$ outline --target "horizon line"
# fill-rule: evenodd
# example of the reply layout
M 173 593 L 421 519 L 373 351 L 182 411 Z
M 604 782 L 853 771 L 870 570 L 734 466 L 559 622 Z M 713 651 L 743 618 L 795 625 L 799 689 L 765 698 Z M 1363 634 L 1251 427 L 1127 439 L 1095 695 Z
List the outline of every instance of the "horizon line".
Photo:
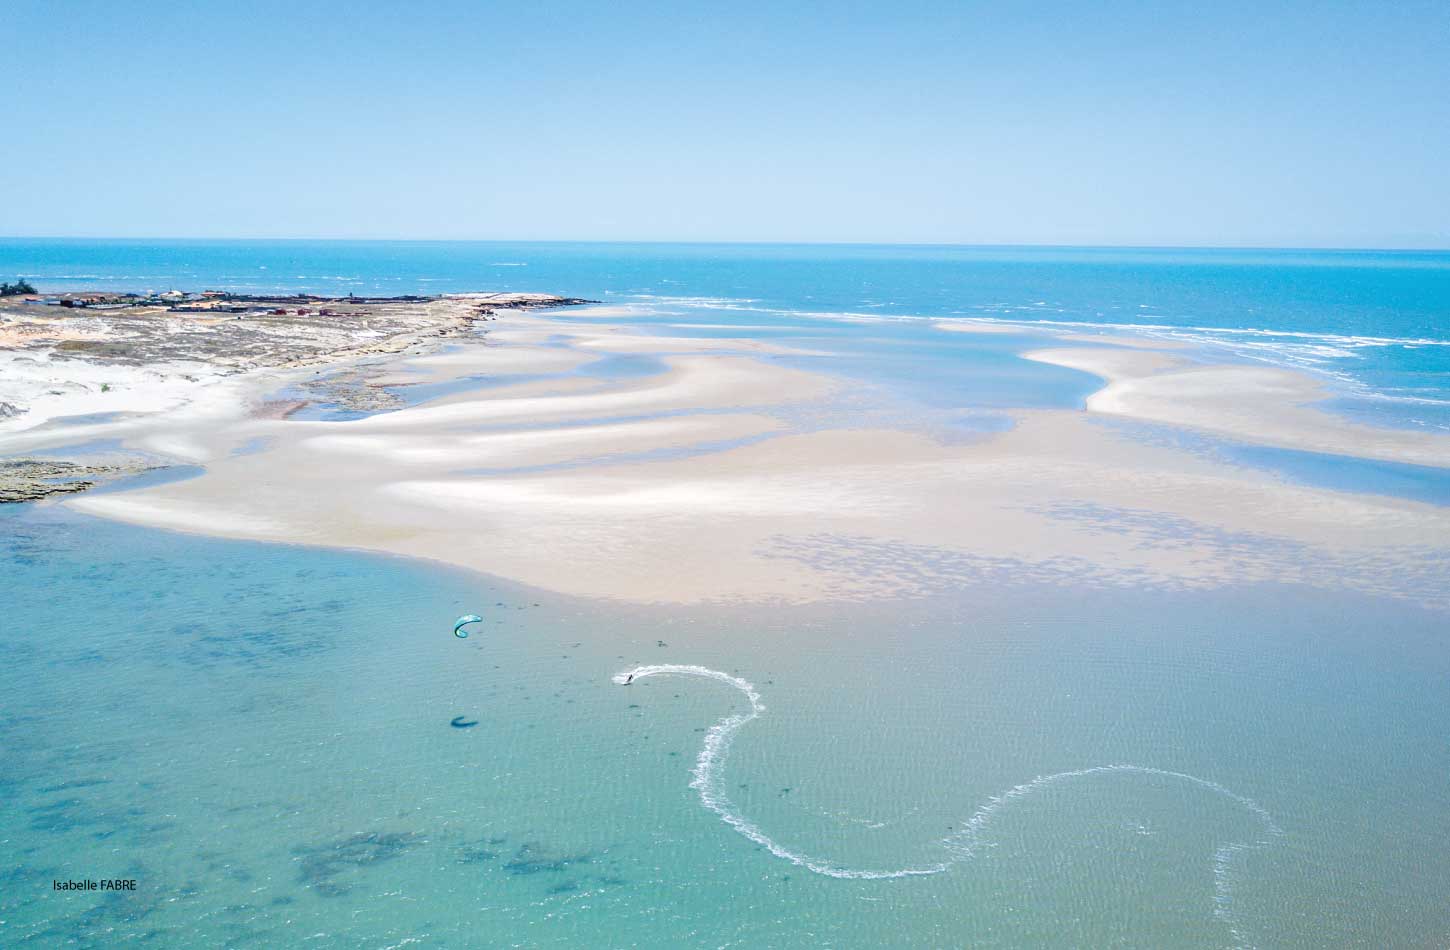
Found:
M 528 238 L 524 239 L 490 238 L 435 238 L 226 236 L 150 235 L 142 236 L 47 235 L 0 235 L 0 241 L 215 242 L 430 244 L 579 244 L 614 245 L 889 247 L 916 248 L 1023 249 L 1184 250 L 1450 253 L 1450 243 L 1437 246 L 1401 246 L 1285 244 L 1155 244 L 1121 243 L 1082 244 L 1035 242 L 935 242 L 919 241 L 717 240 Z

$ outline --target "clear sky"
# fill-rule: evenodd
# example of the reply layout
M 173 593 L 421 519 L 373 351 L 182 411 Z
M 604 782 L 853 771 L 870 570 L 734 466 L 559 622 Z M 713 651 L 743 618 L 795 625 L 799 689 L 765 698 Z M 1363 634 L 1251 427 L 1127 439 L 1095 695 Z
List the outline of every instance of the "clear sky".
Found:
M 877 2 L 452 2 L 10 0 L 0 13 L 0 235 L 316 237 L 1292 245 L 1450 247 L 1450 1 L 1374 2 Z

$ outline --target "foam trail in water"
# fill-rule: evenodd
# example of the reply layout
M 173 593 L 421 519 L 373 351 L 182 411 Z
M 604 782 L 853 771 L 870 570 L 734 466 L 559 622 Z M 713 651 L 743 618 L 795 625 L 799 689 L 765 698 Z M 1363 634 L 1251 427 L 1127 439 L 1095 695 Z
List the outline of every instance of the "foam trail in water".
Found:
M 950 866 L 950 862 L 895 870 L 868 870 L 844 868 L 814 860 L 784 847 L 773 840 L 754 824 L 737 812 L 718 781 L 717 773 L 725 758 L 734 735 L 741 727 L 759 717 L 766 707 L 761 703 L 759 694 L 750 682 L 723 672 L 695 665 L 658 664 L 640 666 L 615 675 L 612 681 L 622 685 L 631 677 L 636 680 L 663 674 L 692 676 L 715 680 L 733 687 L 748 699 L 751 707 L 748 713 L 730 715 L 716 722 L 707 732 L 693 770 L 690 786 L 698 791 L 702 803 L 741 834 L 764 847 L 778 857 L 819 874 L 842 879 L 885 879 L 941 873 Z
M 709 728 L 692 772 L 690 787 L 696 789 L 703 805 L 745 837 L 766 848 L 772 855 L 818 874 L 839 879 L 875 880 L 939 874 L 946 871 L 954 864 L 974 856 L 982 841 L 983 830 L 1010 803 L 1053 785 L 1093 776 L 1125 773 L 1171 779 L 1192 784 L 1230 800 L 1253 814 L 1265 829 L 1262 837 L 1249 841 L 1227 843 L 1216 850 L 1213 861 L 1215 916 L 1226 924 L 1236 940 L 1244 940 L 1232 910 L 1231 865 L 1235 856 L 1244 851 L 1262 848 L 1284 833 L 1265 809 L 1256 802 L 1213 781 L 1180 772 L 1127 764 L 1103 765 L 1039 776 L 988 799 L 963 823 L 962 830 L 939 840 L 950 854 L 943 862 L 896 869 L 852 869 L 816 860 L 782 846 L 736 810 L 717 777 L 734 736 L 739 729 L 760 716 L 766 709 L 755 686 L 745 679 L 698 665 L 652 664 L 635 667 L 614 675 L 616 685 L 657 675 L 682 675 L 714 680 L 735 688 L 750 702 L 750 712 L 727 715 Z

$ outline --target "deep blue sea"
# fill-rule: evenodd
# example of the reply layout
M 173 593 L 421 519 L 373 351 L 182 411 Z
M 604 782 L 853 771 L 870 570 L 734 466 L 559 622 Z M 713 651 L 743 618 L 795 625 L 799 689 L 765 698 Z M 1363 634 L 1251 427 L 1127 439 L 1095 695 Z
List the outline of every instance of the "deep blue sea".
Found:
M 1104 327 L 1205 346 L 1222 357 L 1308 369 L 1333 381 L 1340 396 L 1331 408 L 1376 425 L 1450 430 L 1450 252 L 816 245 L 14 239 L 0 239 L 0 275 L 24 276 L 42 290 L 111 289 L 132 291 L 222 289 L 323 294 L 427 294 L 484 290 L 549 292 L 615 302 L 652 304 L 724 323 L 773 325 L 815 320 L 857 322 L 863 335 L 881 336 L 882 317 L 902 322 L 989 318 L 1029 325 Z M 947 346 L 941 334 L 930 334 L 932 346 Z
M 647 607 L 573 599 L 408 559 L 181 535 L 95 520 L 57 504 L 0 507 L 0 947 L 1162 947 L 1450 946 L 1450 653 L 1441 601 L 1255 582 L 1188 591 L 1019 580 L 1009 572 L 919 598 L 854 605 Z M 1084 373 L 1012 359 L 1041 325 L 1097 326 L 1198 344 L 1220 359 L 1260 361 L 1323 373 L 1339 394 L 1329 408 L 1381 426 L 1450 427 L 1450 253 L 448 243 L 59 241 L 0 239 L 0 277 L 25 276 L 42 289 L 210 289 L 376 294 L 535 289 L 629 305 L 633 323 L 674 335 L 749 336 L 831 353 L 779 358 L 869 381 L 875 408 L 983 430 L 1004 424 L 1003 408 L 1077 406 L 1098 384 Z M 1104 421 L 1192 452 L 1327 488 L 1450 504 L 1445 471 L 1239 445 L 1163 427 Z M 61 893 L 54 880 L 135 878 L 135 893 Z M 1022 333 L 942 333 L 937 321 L 987 318 L 1017 324 Z M 658 372 L 659 361 L 609 358 L 583 371 L 607 376 Z M 1443 576 L 1443 549 L 1425 549 L 1407 579 Z M 450 629 L 464 612 L 488 621 L 462 641 Z M 612 677 L 639 666 L 655 670 L 623 689 Z M 409 398 L 453 393 L 454 381 Z

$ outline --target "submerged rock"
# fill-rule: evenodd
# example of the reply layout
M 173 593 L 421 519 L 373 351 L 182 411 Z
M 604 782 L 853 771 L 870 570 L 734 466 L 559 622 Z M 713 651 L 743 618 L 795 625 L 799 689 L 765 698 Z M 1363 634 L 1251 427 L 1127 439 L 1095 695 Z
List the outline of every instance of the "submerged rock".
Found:
M 159 466 L 135 464 L 105 465 L 89 465 L 61 460 L 47 459 L 17 458 L 0 460 L 0 503 L 17 503 L 40 500 L 54 495 L 81 492 L 93 487 L 98 481 L 151 470 Z
M 542 873 L 557 873 L 565 871 L 572 866 L 592 863 L 594 856 L 588 853 L 570 854 L 549 852 L 536 843 L 526 843 L 519 848 L 512 859 L 503 866 L 505 870 L 514 875 L 530 875 Z
M 350 869 L 360 869 L 396 858 L 426 842 L 425 836 L 415 833 L 403 832 L 387 833 L 373 832 L 357 834 L 316 847 L 295 849 L 301 859 L 299 863 L 299 877 L 301 882 L 322 896 L 337 896 L 348 892 L 350 886 L 336 879 Z

